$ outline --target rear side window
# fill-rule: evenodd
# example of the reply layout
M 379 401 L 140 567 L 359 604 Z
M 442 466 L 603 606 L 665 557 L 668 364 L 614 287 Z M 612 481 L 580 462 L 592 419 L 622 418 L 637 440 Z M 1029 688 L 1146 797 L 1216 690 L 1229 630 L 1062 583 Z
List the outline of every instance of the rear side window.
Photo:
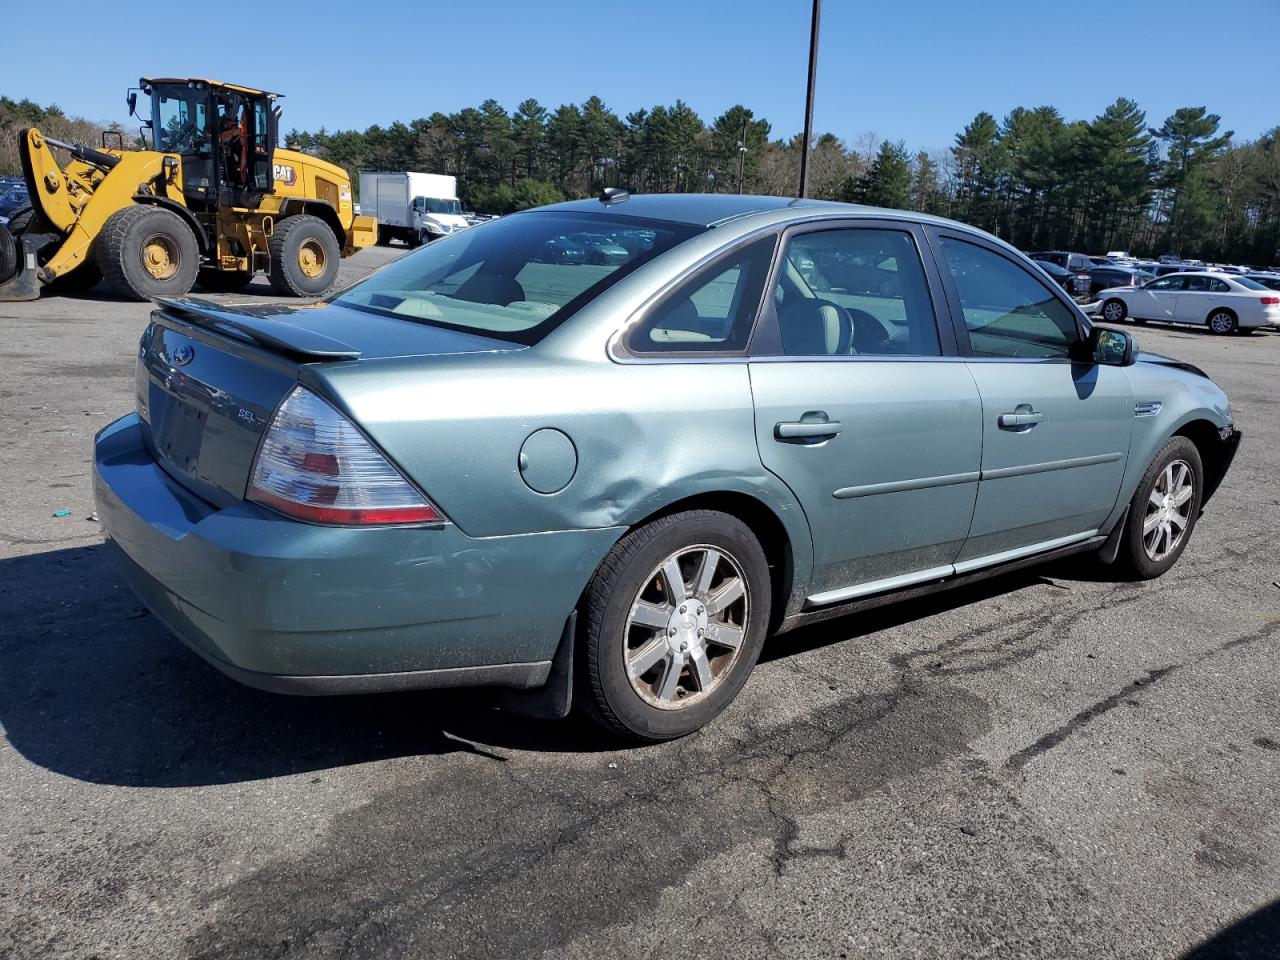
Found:
M 944 237 L 941 245 L 960 301 L 973 355 L 980 357 L 1026 358 L 1050 359 L 1067 357 L 1079 334 L 1075 318 L 1069 308 L 1047 287 L 1025 270 L 1003 256 L 971 243 Z
M 698 271 L 665 297 L 628 335 L 625 345 L 630 353 L 640 354 L 739 353 L 746 348 L 760 303 L 776 243 L 776 237 L 771 235 L 731 253 Z

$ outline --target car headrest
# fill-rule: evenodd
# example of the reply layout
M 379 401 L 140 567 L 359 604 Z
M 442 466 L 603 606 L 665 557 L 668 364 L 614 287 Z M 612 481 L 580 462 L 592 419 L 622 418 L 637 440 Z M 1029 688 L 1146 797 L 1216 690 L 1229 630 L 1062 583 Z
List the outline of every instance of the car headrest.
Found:
M 664 308 L 663 314 L 650 329 L 649 337 L 652 342 L 674 342 L 711 340 L 700 328 L 701 319 L 692 301 L 686 296 Z
M 784 305 L 779 314 L 779 321 L 784 352 L 789 355 L 843 355 L 851 352 L 852 326 L 847 314 L 838 306 L 828 301 L 812 299 L 804 299 Z
M 513 278 L 504 274 L 476 272 L 459 286 L 453 295 L 455 299 L 465 300 L 473 302 L 506 306 L 515 301 L 526 300 L 526 294 L 520 283 Z

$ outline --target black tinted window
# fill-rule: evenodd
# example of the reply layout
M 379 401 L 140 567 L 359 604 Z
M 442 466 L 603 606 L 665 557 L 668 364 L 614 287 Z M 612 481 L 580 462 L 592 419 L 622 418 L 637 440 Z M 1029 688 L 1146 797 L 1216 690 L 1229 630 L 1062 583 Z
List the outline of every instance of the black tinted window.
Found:
M 968 242 L 945 238 L 942 242 L 943 251 L 960 300 L 973 354 L 977 356 L 1045 358 L 1067 357 L 1079 334 L 1074 314 L 1048 288 L 1027 271 L 1003 256 Z

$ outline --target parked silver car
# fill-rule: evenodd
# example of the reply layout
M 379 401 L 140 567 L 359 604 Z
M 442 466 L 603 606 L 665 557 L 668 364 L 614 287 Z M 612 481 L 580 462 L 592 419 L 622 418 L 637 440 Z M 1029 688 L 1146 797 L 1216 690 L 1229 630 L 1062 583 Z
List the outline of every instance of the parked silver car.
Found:
M 723 195 L 630 197 L 618 194 L 515 214 L 429 245 L 316 306 L 223 307 L 195 300 L 161 302 L 139 346 L 136 411 L 103 430 L 95 444 L 97 508 L 127 580 L 164 623 L 223 672 L 268 690 L 329 693 L 473 684 L 508 687 L 511 708 L 559 717 L 575 702 L 616 732 L 651 741 L 685 734 L 708 722 L 738 694 L 770 633 L 1072 553 L 1089 553 L 1138 577 L 1158 577 L 1177 560 L 1240 442 L 1224 393 L 1196 368 L 1158 356 L 1139 356 L 1129 333 L 1092 327 L 1068 295 L 1007 244 L 963 225 L 924 216 L 831 203 Z M 546 258 L 547 245 L 574 234 L 645 237 L 598 264 Z

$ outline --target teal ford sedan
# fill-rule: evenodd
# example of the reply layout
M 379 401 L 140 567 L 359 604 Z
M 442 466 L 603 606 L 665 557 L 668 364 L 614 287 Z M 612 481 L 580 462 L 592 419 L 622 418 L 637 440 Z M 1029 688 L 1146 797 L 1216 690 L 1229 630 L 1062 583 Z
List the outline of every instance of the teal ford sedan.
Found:
M 840 204 L 745 196 L 636 196 L 608 190 L 605 196 L 514 214 L 431 244 L 317 305 L 230 308 L 190 299 L 160 302 L 138 347 L 135 411 L 101 431 L 95 445 L 97 510 L 129 584 L 164 623 L 208 662 L 243 682 L 273 691 L 320 694 L 466 685 L 500 686 L 511 710 L 561 717 L 575 704 L 615 731 L 643 741 L 679 737 L 710 721 L 741 690 L 769 634 L 1074 552 L 1152 579 L 1176 563 L 1240 443 L 1225 394 L 1195 367 L 1138 351 L 1129 334 L 1093 327 L 1066 294 L 1023 255 L 993 237 L 947 220 Z M 547 244 L 573 234 L 607 235 L 623 254 L 600 262 L 547 262 Z

